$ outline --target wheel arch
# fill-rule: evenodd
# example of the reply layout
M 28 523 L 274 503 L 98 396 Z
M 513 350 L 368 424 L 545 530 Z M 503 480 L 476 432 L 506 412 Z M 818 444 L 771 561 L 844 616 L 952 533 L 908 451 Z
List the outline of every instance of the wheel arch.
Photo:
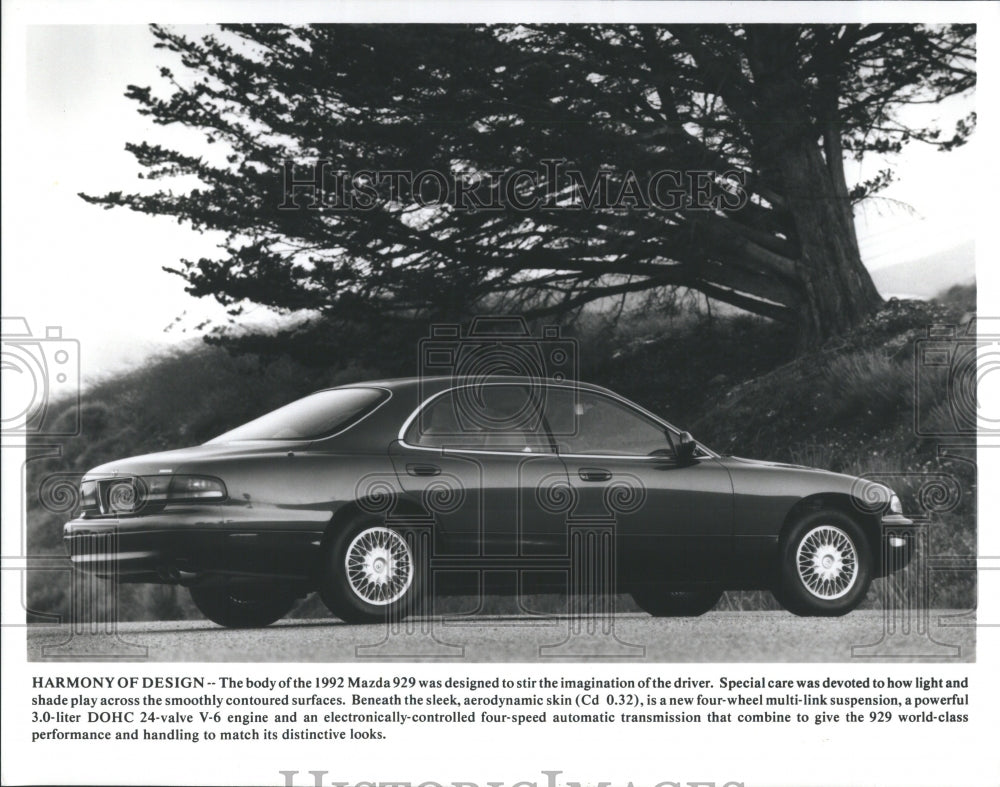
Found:
M 368 520 L 372 526 L 383 525 L 396 531 L 416 522 L 427 523 L 427 515 L 415 504 L 397 493 L 375 497 L 364 497 L 345 502 L 334 512 L 324 530 L 313 571 L 314 582 L 325 605 L 337 617 L 347 623 L 371 623 L 384 622 L 389 606 L 372 609 L 370 600 L 356 597 L 346 590 L 349 585 L 346 571 L 335 570 L 336 563 L 327 566 L 326 561 L 334 551 L 348 547 L 346 541 L 337 541 L 339 537 L 348 538 L 353 527 L 362 530 L 370 526 L 363 520 Z M 413 591 L 408 584 L 402 591 L 405 595 L 399 600 L 389 600 L 396 615 L 409 615 L 414 602 Z M 421 562 L 414 556 L 411 577 L 421 577 Z M 416 589 L 417 599 L 422 596 L 422 589 Z M 417 579 L 412 579 L 412 586 L 417 588 Z
M 840 493 L 817 493 L 800 499 L 791 507 L 785 516 L 779 536 L 779 544 L 783 545 L 793 525 L 807 514 L 826 509 L 836 510 L 848 516 L 860 526 L 866 536 L 875 567 L 879 565 L 881 550 L 881 516 L 866 509 L 863 502 L 850 494 Z
M 325 549 L 329 542 L 340 530 L 362 517 L 380 517 L 390 522 L 395 519 L 401 522 L 417 519 L 426 520 L 427 515 L 419 506 L 402 495 L 395 495 L 391 499 L 359 498 L 341 505 L 333 514 L 325 528 L 321 542 L 321 548 Z

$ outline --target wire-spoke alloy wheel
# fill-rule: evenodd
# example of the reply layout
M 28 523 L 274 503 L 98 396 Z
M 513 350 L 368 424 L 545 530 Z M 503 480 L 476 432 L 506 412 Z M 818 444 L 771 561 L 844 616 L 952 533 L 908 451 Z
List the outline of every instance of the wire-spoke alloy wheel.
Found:
M 782 543 L 782 573 L 780 585 L 776 593 L 779 599 L 790 611 L 804 615 L 841 615 L 856 607 L 864 598 L 870 585 L 872 560 L 870 545 L 859 525 L 845 513 L 833 510 L 823 510 L 807 515 L 792 526 Z
M 850 591 L 858 577 L 858 566 L 857 553 L 853 542 L 843 530 L 830 525 L 823 525 L 813 529 L 800 541 L 797 551 L 797 563 L 800 579 L 807 590 L 820 599 L 829 600 L 840 598 Z
M 360 599 L 373 605 L 384 606 L 400 599 L 412 585 L 414 568 L 411 550 L 402 537 L 396 532 L 384 527 L 373 527 L 360 532 L 348 546 L 345 561 L 345 567 L 351 588 Z
M 423 594 L 423 573 L 418 553 L 419 539 L 388 526 L 378 517 L 363 517 L 330 533 L 326 541 L 321 575 L 319 579 L 321 598 L 334 615 L 347 623 L 372 623 L 401 618 L 412 612 Z

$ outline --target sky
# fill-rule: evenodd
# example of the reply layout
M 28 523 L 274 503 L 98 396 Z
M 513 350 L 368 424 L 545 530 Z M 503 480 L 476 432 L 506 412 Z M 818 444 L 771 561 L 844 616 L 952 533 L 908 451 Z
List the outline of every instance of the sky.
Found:
M 3 315 L 25 317 L 37 335 L 51 325 L 62 326 L 64 336 L 79 340 L 83 379 L 91 380 L 138 364 L 155 352 L 199 336 L 202 322 L 226 320 L 223 309 L 212 300 L 196 299 L 184 292 L 184 280 L 161 269 L 183 259 L 214 255 L 218 238 L 199 234 L 167 217 L 152 217 L 120 209 L 108 211 L 84 202 L 76 194 L 147 188 L 136 176 L 140 168 L 124 149 L 125 142 L 146 140 L 198 150 L 202 139 L 190 130 L 153 126 L 123 95 L 128 84 L 158 84 L 158 68 L 170 55 L 154 48 L 148 28 L 137 25 L 49 25 L 29 27 L 22 52 L 7 52 L 5 66 L 23 56 L 23 76 L 5 68 L 5 162 L 16 157 L 21 174 L 12 192 L 9 177 L 4 183 L 4 222 Z M 966 195 L 977 171 L 976 141 L 955 151 L 941 154 L 924 145 L 910 145 L 896 161 L 897 183 L 858 210 L 857 224 L 863 257 L 872 270 L 957 246 L 975 235 Z M 853 174 L 869 178 L 886 164 L 873 158 Z M 261 307 L 246 318 L 260 325 L 275 321 L 274 317 Z M 947 108 L 951 115 L 964 114 L 971 102 Z

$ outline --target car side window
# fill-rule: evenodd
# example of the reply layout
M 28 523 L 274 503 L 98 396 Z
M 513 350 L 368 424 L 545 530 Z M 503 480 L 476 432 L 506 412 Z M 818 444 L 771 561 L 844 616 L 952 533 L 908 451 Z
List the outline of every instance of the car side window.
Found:
M 408 444 L 424 447 L 527 453 L 552 452 L 551 443 L 543 425 L 540 397 L 525 386 L 495 384 L 456 389 L 434 399 L 419 412 L 403 437 Z
M 662 426 L 638 411 L 619 401 L 590 391 L 565 388 L 551 388 L 546 399 L 546 418 L 560 453 L 575 454 L 642 456 L 669 453 L 672 449 Z

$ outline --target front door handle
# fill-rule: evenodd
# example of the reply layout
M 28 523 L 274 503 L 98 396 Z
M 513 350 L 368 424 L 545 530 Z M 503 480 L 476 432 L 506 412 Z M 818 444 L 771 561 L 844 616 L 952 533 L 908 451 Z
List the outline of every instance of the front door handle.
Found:
M 441 470 L 439 466 L 428 464 L 407 464 L 406 467 L 407 473 L 412 476 L 424 477 L 429 476 L 435 476 L 440 474 Z
M 578 472 L 579 476 L 583 481 L 592 482 L 601 482 L 610 480 L 612 477 L 612 473 L 606 469 L 598 468 L 580 468 Z

